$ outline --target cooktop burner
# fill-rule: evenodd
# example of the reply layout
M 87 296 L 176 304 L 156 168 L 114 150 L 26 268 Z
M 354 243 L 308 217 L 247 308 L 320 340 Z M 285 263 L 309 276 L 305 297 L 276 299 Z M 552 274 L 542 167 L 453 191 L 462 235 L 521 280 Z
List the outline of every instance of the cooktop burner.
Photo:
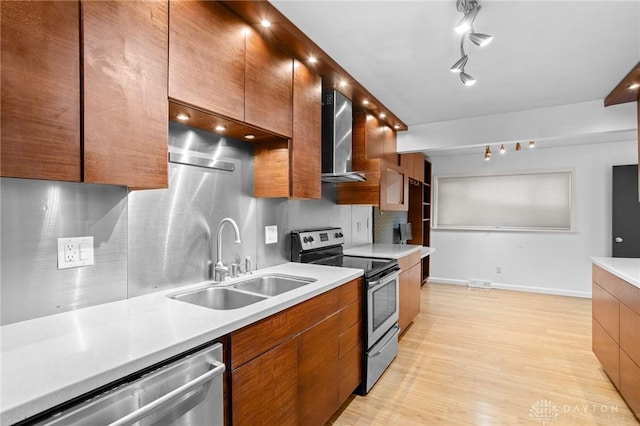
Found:
M 340 255 L 316 260 L 309 263 L 311 263 L 332 266 L 345 267 L 358 269 L 362 269 L 365 273 L 365 277 L 373 276 L 395 265 L 396 261 L 392 259 L 371 258 L 350 256 Z

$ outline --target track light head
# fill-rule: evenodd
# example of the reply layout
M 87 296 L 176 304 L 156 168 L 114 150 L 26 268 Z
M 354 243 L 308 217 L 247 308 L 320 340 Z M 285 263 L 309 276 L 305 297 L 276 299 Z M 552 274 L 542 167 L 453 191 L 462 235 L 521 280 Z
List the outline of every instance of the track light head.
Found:
M 454 63 L 450 69 L 451 72 L 455 73 L 459 73 L 463 72 L 463 71 L 468 59 L 468 55 L 463 55 L 459 60 Z
M 490 159 L 492 154 L 489 145 L 487 145 L 485 149 L 485 152 L 484 157 L 485 161 L 491 160 Z
M 473 32 L 469 34 L 469 39 L 475 44 L 480 47 L 483 47 L 491 43 L 493 36 L 491 35 Z
M 476 79 L 471 76 L 463 71 L 461 71 L 460 74 L 460 78 L 464 85 L 467 86 L 472 86 L 476 84 Z

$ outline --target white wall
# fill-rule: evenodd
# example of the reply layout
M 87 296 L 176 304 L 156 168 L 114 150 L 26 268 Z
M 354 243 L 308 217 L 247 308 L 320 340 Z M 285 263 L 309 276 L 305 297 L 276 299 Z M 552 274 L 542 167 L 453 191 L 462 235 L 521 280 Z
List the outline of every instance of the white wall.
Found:
M 500 288 L 584 297 L 591 297 L 591 269 L 590 256 L 611 256 L 611 165 L 637 164 L 637 141 L 622 142 L 572 146 L 529 150 L 524 144 L 522 152 L 509 152 L 503 157 L 497 151 L 489 162 L 483 160 L 482 149 L 473 155 L 439 156 L 431 158 L 434 176 L 441 174 L 509 172 L 523 170 L 541 170 L 555 168 L 574 168 L 576 175 L 576 233 L 501 232 L 495 231 L 456 231 L 432 230 L 431 245 L 438 250 L 431 256 L 431 281 L 465 285 L 468 279 L 478 279 L 491 281 L 495 288 Z M 501 274 L 496 272 L 498 265 L 502 270 Z

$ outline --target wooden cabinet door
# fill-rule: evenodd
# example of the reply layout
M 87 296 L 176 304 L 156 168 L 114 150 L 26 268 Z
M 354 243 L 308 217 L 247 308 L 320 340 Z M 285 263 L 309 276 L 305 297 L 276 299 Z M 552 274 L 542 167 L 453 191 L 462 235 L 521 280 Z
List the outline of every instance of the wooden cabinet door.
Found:
M 247 27 L 246 32 L 245 81 L 245 108 L 244 121 L 259 128 L 287 137 L 292 137 L 292 115 L 293 59 L 282 51 L 271 46 L 253 28 Z
M 338 314 L 334 314 L 298 336 L 298 402 L 299 424 L 304 425 L 324 425 L 339 407 L 338 394 L 339 373 L 338 354 Z
M 399 279 L 399 317 L 398 324 L 402 333 L 403 333 L 411 322 L 410 315 L 409 299 L 410 297 L 410 272 L 407 270 L 400 274 Z
M 384 132 L 382 124 L 375 116 L 366 113 L 366 120 L 365 125 L 366 129 L 364 135 L 366 159 L 376 159 L 383 158 L 384 154 Z
M 218 2 L 208 1 L 190 1 L 172 0 L 170 4 L 169 37 L 169 97 L 173 100 L 202 110 L 219 114 L 240 121 L 244 121 L 245 71 L 245 30 L 248 26 L 239 18 Z
M 409 297 L 407 309 L 408 309 L 408 316 L 410 321 L 413 321 L 420 312 L 421 269 L 421 265 L 418 263 L 411 267 L 409 271 Z
M 400 158 L 397 152 L 397 141 L 396 132 L 387 126 L 381 123 L 381 130 L 383 137 L 383 158 L 389 162 L 396 165 L 400 165 Z
M 302 423 L 298 421 L 298 350 L 297 339 L 292 339 L 274 348 L 236 369 L 231 372 L 232 392 L 232 424 L 237 425 L 297 425 Z
M 399 154 L 400 160 L 400 164 L 403 169 L 406 170 L 408 177 L 412 179 L 415 179 L 414 172 L 414 155 L 412 154 Z
M 82 3 L 83 42 L 84 162 L 84 182 L 123 185 L 135 188 L 166 188 L 168 184 L 168 167 L 167 163 L 168 137 L 167 70 L 168 56 L 168 3 L 164 1 L 125 2 L 119 1 L 87 1 Z
M 423 155 L 419 153 L 414 153 L 410 155 L 414 156 L 413 157 L 413 178 L 421 182 L 426 182 L 425 173 L 425 159 Z
M 592 350 L 602 365 L 606 373 L 617 388 L 620 386 L 620 368 L 619 364 L 620 354 L 620 350 L 618 345 L 594 317 L 592 320 Z
M 1 51 L 1 97 L 0 120 L 1 124 L 0 165 L 1 176 L 69 181 L 81 181 L 80 114 L 80 32 L 79 3 L 75 1 L 0 1 Z
M 593 282 L 592 289 L 592 315 L 608 333 L 617 344 L 619 341 L 619 332 L 620 304 L 618 300 L 612 295 L 595 282 Z
M 640 367 L 626 354 L 624 350 L 620 350 L 620 382 L 618 387 L 623 397 L 638 419 L 640 419 Z
M 290 149 L 291 192 L 290 196 L 294 198 L 321 199 L 321 103 L 322 81 L 320 77 L 314 74 L 300 62 L 294 61 L 293 111 L 293 134 Z
M 380 175 L 380 196 L 379 209 L 385 211 L 408 211 L 409 186 L 408 177 L 406 171 L 399 166 L 395 164 L 383 160 L 379 163 L 381 168 Z

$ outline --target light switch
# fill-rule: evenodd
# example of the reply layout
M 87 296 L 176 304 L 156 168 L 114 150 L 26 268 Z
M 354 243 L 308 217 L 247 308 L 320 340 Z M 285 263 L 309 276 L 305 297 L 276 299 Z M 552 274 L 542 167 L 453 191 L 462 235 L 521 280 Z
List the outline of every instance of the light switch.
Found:
M 277 235 L 277 227 L 278 226 L 275 225 L 271 226 L 266 226 L 265 229 L 265 244 L 270 244 L 277 243 L 278 240 Z

